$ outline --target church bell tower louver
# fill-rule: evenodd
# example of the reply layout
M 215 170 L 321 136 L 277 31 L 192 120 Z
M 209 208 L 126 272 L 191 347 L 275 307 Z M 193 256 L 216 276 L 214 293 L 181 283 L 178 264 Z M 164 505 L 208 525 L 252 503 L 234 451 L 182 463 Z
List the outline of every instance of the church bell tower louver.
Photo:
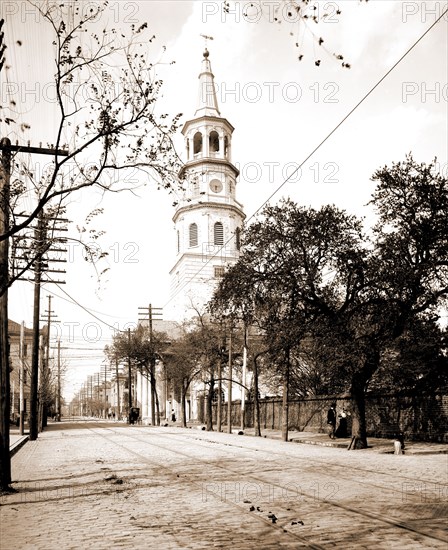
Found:
M 241 229 L 245 218 L 242 205 L 236 200 L 236 188 L 239 171 L 232 163 L 232 140 L 233 126 L 220 114 L 208 50 L 205 48 L 199 80 L 199 89 L 197 107 L 193 118 L 185 123 L 182 132 L 184 136 L 186 161 L 178 176 L 184 180 L 184 193 L 177 205 L 173 220 L 176 233 L 176 261 L 170 272 L 171 286 L 170 308 L 175 319 L 180 320 L 190 317 L 195 314 L 194 307 L 201 310 L 210 298 L 217 283 L 227 267 L 237 261 L 239 254 Z

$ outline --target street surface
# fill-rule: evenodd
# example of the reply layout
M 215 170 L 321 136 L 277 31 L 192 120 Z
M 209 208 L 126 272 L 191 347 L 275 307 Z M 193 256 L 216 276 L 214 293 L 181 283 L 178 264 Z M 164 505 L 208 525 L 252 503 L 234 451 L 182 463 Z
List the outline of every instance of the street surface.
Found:
M 392 549 L 447 548 L 447 476 L 448 454 L 413 456 L 376 453 L 369 449 L 356 451 L 223 433 L 207 432 L 192 428 L 131 426 L 109 422 L 79 422 L 51 424 L 34 442 L 29 441 L 12 458 L 13 486 L 17 492 L 0 497 L 0 550 L 45 549 L 194 549 L 231 548 L 235 550 L 289 548 Z

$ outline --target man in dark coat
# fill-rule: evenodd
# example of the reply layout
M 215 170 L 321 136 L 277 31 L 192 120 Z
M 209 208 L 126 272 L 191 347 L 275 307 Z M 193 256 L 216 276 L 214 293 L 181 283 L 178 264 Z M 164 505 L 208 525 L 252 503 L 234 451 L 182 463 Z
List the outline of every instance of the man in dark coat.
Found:
M 333 439 L 334 437 L 335 439 L 336 419 L 336 403 L 332 403 L 327 413 L 327 423 L 329 431 L 329 437 Z

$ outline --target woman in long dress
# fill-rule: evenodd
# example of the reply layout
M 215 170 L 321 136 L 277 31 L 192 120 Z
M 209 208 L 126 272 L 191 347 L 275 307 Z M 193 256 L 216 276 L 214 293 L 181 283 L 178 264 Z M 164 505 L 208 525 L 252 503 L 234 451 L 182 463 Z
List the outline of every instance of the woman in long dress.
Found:
M 348 437 L 347 432 L 347 414 L 344 408 L 341 412 L 338 416 L 339 422 L 337 429 L 335 433 L 335 436 L 339 438 L 344 438 Z

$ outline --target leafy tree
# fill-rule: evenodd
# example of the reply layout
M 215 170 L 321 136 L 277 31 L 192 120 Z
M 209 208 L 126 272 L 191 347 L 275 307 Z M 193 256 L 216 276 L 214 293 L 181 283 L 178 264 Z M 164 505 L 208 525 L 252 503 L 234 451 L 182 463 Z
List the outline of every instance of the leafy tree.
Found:
M 207 389 L 205 396 L 205 413 L 206 427 L 207 431 L 213 431 L 213 423 L 212 406 L 215 393 L 215 384 L 218 380 L 219 364 L 222 364 L 224 355 L 223 344 L 224 333 L 222 323 L 217 322 L 213 322 L 209 315 L 201 312 L 196 308 L 196 317 L 192 320 L 188 329 L 188 334 L 187 339 L 188 345 L 194 352 L 194 361 L 199 368 L 198 378 L 202 380 Z
M 181 425 L 186 428 L 186 396 L 192 382 L 195 378 L 201 372 L 200 361 L 202 354 L 201 349 L 197 347 L 197 335 L 195 331 L 191 332 L 184 326 L 184 331 L 180 338 L 173 341 L 168 351 L 164 356 L 164 360 L 166 365 L 167 379 L 172 380 L 175 390 L 179 389 L 181 404 Z
M 371 202 L 378 213 L 378 222 L 375 227 L 372 249 L 360 304 L 353 319 L 357 319 L 359 335 L 361 322 L 365 333 L 359 338 L 358 355 L 362 360 L 351 372 L 351 393 L 355 411 L 354 434 L 360 447 L 366 446 L 364 399 L 369 382 L 380 367 L 382 355 L 394 342 L 414 326 L 418 319 L 424 320 L 430 315 L 437 319 L 448 294 L 448 226 L 445 221 L 448 208 L 448 180 L 436 171 L 436 162 L 417 164 L 409 154 L 404 161 L 377 170 L 373 176 L 377 186 Z
M 416 164 L 410 155 L 403 162 L 377 171 L 372 178 L 378 183 L 372 202 L 378 213 L 378 221 L 371 242 L 362 233 L 361 221 L 333 207 L 327 206 L 318 211 L 302 208 L 286 200 L 279 206 L 265 208 L 262 220 L 247 228 L 241 259 L 226 275 L 216 295 L 220 303 L 240 311 L 249 311 L 266 333 L 270 349 L 281 362 L 280 368 L 290 370 L 292 353 L 298 353 L 310 339 L 329 375 L 327 383 L 336 388 L 345 389 L 352 398 L 353 436 L 357 447 L 366 447 L 365 394 L 371 380 L 380 367 L 382 357 L 417 320 L 430 314 L 437 318 L 437 310 L 445 303 L 448 290 L 448 226 L 445 221 L 448 208 L 448 181 L 435 171 L 435 164 Z M 236 286 L 236 273 L 245 281 Z M 246 285 L 249 290 L 242 295 L 237 291 Z
M 135 330 L 131 331 L 118 333 L 114 336 L 112 345 L 106 347 L 105 352 L 110 360 L 112 359 L 125 362 L 130 361 L 131 370 L 138 371 L 150 381 L 151 389 L 152 424 L 160 425 L 160 409 L 157 389 L 155 369 L 157 361 L 162 360 L 162 357 L 169 344 L 168 336 L 164 333 L 149 330 L 149 328 L 139 325 Z
M 369 384 L 369 390 L 373 391 L 413 393 L 432 393 L 448 386 L 448 374 L 447 341 L 446 330 L 442 331 L 434 319 L 418 317 L 410 320 L 405 331 L 388 347 L 384 351 L 381 357 L 380 367 Z
M 333 207 L 326 207 L 319 211 L 301 208 L 287 199 L 277 206 L 269 206 L 264 209 L 261 220 L 252 224 L 245 232 L 243 252 L 237 264 L 229 269 L 220 285 L 215 297 L 217 307 L 226 307 L 250 321 L 254 320 L 263 332 L 270 357 L 282 379 L 283 393 L 282 438 L 288 439 L 288 402 L 293 357 L 297 357 L 297 348 L 307 335 L 308 326 L 316 317 L 324 315 L 332 316 L 338 307 L 344 308 L 350 297 L 346 290 L 357 280 L 352 273 L 362 258 L 360 223 L 354 218 L 346 215 Z M 340 269 L 337 276 L 329 276 L 336 269 Z M 352 270 L 347 266 L 352 262 Z

